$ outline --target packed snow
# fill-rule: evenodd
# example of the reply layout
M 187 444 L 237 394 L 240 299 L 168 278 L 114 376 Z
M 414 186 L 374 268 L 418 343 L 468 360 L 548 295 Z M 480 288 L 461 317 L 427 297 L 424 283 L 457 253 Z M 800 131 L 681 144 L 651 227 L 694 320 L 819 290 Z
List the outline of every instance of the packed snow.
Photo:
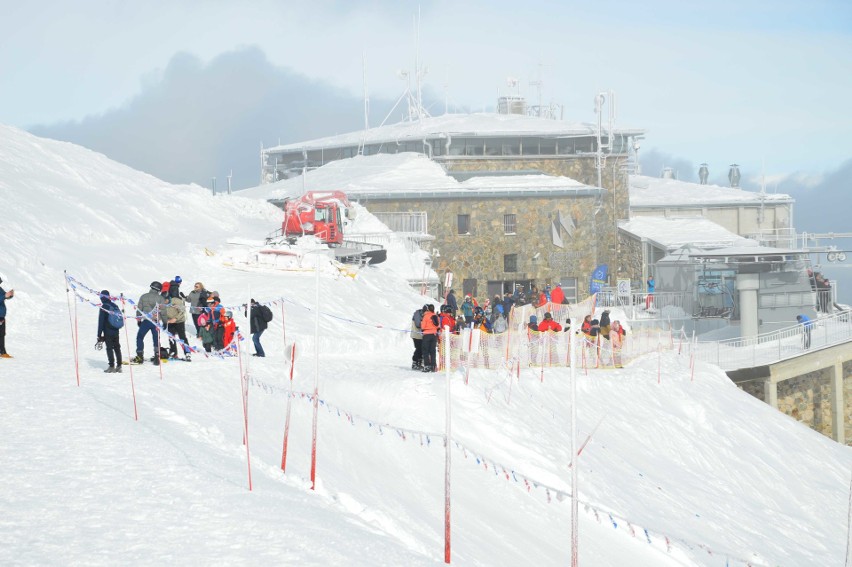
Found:
M 444 563 L 444 489 L 447 374 L 412 372 L 409 327 L 412 311 L 430 299 L 410 290 L 402 260 L 360 269 L 337 267 L 316 251 L 302 270 L 236 265 L 225 254 L 235 239 L 260 240 L 281 224 L 281 212 L 258 198 L 210 195 L 203 187 L 170 185 L 77 146 L 34 137 L 14 128 L 0 127 L 0 195 L 6 207 L 3 232 L 2 288 L 17 292 L 8 303 L 6 348 L 15 358 L 0 360 L 0 565 L 436 565 Z M 729 565 L 842 565 L 846 561 L 852 452 L 742 392 L 716 367 L 697 363 L 691 372 L 688 351 L 675 342 L 618 370 L 576 369 L 577 440 L 588 441 L 578 460 L 579 564 L 596 566 Z M 566 565 L 571 559 L 571 370 L 523 368 L 518 377 L 501 370 L 472 370 L 467 385 L 461 372 L 449 376 L 452 414 L 451 471 L 451 563 L 482 566 Z M 275 317 L 262 339 L 267 358 L 250 357 L 250 341 L 242 342 L 239 358 L 193 356 L 193 361 L 125 367 L 123 374 L 105 374 L 106 354 L 95 349 L 97 312 L 89 288 L 137 300 L 152 282 L 182 276 L 186 293 L 196 280 L 219 292 L 245 332 L 249 326 L 238 306 L 253 298 L 272 306 Z M 311 490 L 312 391 L 319 391 L 315 489 Z M 286 472 L 280 470 L 288 399 L 291 406 Z M 78 333 L 79 359 L 76 365 L 73 333 Z M 295 367 L 286 354 L 296 345 Z M 136 325 L 125 326 L 133 344 Z M 67 289 L 63 271 L 75 279 Z

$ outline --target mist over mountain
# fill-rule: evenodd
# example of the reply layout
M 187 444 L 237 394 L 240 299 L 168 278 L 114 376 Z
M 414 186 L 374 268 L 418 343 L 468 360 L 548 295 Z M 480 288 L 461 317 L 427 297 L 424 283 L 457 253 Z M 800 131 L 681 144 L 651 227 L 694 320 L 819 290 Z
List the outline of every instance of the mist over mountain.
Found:
M 232 169 L 234 189 L 257 185 L 260 174 L 259 155 L 261 143 L 266 147 L 356 130 L 364 126 L 364 101 L 345 91 L 270 63 L 261 49 L 249 47 L 220 55 L 206 64 L 193 55 L 185 53 L 175 55 L 164 69 L 145 78 L 140 94 L 121 107 L 78 121 L 34 126 L 29 130 L 37 135 L 75 143 L 100 152 L 115 160 L 173 183 L 196 183 L 210 188 L 212 176 L 217 178 L 217 191 L 227 187 L 226 177 Z M 394 102 L 371 98 L 371 124 L 379 124 Z

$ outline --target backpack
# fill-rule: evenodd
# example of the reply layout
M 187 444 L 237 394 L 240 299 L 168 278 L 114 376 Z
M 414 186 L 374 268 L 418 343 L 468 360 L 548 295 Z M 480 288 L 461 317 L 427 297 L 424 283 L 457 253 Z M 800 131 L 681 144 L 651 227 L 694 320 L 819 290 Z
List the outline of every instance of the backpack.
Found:
M 264 305 L 260 307 L 260 313 L 264 321 L 268 323 L 273 320 L 273 314 L 269 306 Z
M 124 325 L 124 318 L 119 307 L 115 304 L 111 304 L 107 309 L 108 319 L 108 323 L 115 329 L 121 329 Z
M 493 330 L 497 333 L 501 333 L 506 332 L 508 328 L 506 320 L 502 315 L 498 315 L 495 319 L 493 326 Z

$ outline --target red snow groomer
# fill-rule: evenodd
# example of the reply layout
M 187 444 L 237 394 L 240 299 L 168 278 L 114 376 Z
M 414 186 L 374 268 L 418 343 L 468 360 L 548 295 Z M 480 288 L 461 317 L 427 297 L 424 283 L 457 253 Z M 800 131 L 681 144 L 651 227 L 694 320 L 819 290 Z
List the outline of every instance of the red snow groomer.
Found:
M 339 191 L 310 191 L 296 199 L 288 199 L 284 204 L 284 220 L 282 224 L 282 233 L 290 240 L 307 235 L 317 236 L 321 241 L 331 247 L 341 245 L 343 241 L 343 213 L 351 211 L 351 206 L 346 195 Z
M 334 250 L 335 257 L 343 263 L 376 264 L 386 261 L 387 251 L 381 246 L 364 242 L 358 242 L 344 239 L 344 220 L 354 218 L 355 211 L 350 203 L 346 194 L 340 191 L 309 191 L 300 197 L 285 200 L 283 204 L 284 214 L 281 231 L 287 242 L 293 244 L 299 237 L 312 235 Z

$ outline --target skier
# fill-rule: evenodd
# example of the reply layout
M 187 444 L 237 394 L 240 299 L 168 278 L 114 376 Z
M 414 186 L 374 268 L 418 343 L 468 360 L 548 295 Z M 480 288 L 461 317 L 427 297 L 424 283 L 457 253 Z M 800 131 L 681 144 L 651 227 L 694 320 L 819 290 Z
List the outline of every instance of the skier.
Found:
M 14 297 L 14 289 L 11 289 L 7 292 L 0 286 L 0 358 L 12 358 L 12 356 L 8 354 L 5 347 L 6 324 L 6 314 L 7 310 L 5 304 L 5 299 L 10 299 Z M 0 283 L 2 283 L 2 278 L 0 278 Z
M 414 311 L 411 320 L 411 330 L 410 332 L 414 347 L 414 352 L 412 356 L 412 370 L 421 370 L 423 366 L 423 356 L 422 345 L 423 335 L 420 326 L 423 316 L 427 309 L 426 304 L 423 307 Z
M 98 343 L 104 343 L 107 351 L 108 367 L 103 371 L 106 373 L 122 373 L 122 355 L 121 351 L 119 330 L 112 325 L 109 321 L 109 315 L 111 311 L 119 310 L 118 306 L 110 299 L 110 295 L 108 290 L 102 290 L 99 295 L 101 302 L 101 307 L 98 320 L 97 339 Z

